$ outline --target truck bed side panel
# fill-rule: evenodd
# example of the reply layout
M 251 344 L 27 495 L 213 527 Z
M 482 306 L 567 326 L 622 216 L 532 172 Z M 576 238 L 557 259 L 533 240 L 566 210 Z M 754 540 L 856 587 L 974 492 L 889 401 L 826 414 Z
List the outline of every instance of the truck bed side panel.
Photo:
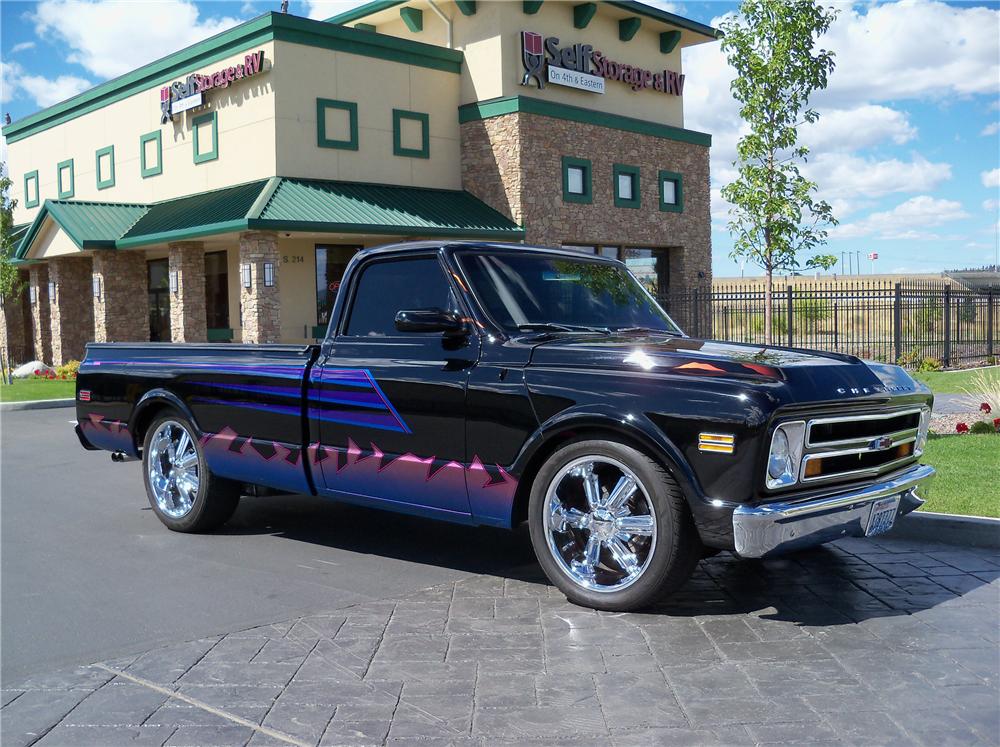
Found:
M 317 352 L 314 346 L 171 345 L 146 343 L 90 345 L 78 379 L 78 391 L 90 391 L 90 402 L 78 401 L 78 417 L 84 436 L 93 446 L 135 454 L 141 434 L 134 432 L 148 397 L 154 397 L 159 404 L 174 395 L 192 413 L 210 469 L 219 476 L 294 492 L 311 492 L 302 448 L 304 431 L 303 380 Z M 138 404 L 140 416 L 134 415 Z

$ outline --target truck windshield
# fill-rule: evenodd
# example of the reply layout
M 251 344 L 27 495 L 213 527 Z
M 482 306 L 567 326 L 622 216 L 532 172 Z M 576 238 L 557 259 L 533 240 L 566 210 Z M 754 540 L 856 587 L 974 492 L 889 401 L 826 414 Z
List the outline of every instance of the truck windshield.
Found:
M 457 258 L 482 305 L 495 322 L 509 332 L 536 330 L 587 330 L 610 331 L 623 330 L 654 331 L 674 335 L 681 334 L 679 328 L 623 267 L 609 262 L 535 253 L 485 253 L 459 252 Z

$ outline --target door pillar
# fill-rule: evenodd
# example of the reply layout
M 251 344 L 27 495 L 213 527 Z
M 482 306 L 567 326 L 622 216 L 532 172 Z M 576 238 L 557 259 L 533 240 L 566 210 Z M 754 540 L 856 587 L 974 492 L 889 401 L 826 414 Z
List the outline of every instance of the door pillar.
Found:
M 149 341 L 149 304 L 147 271 L 144 253 L 137 251 L 100 250 L 95 252 L 93 259 L 93 273 L 95 282 L 99 283 L 99 295 L 93 296 L 94 334 L 97 342 L 128 341 Z
M 280 259 L 276 234 L 265 232 L 248 232 L 240 235 L 239 264 L 240 302 L 243 334 L 242 339 L 244 343 L 274 343 L 280 340 L 281 328 L 278 274 Z M 249 288 L 245 279 L 249 270 Z M 270 270 L 265 269 L 270 265 Z
M 205 260 L 203 242 L 176 242 L 169 245 L 168 263 L 171 276 L 177 274 L 176 291 L 171 290 L 170 297 L 171 342 L 207 342 L 205 278 Z
M 47 264 L 36 264 L 29 267 L 29 292 L 34 299 L 31 310 L 34 352 L 34 358 L 48 364 L 52 359 L 51 329 L 50 322 L 50 303 L 48 289 L 49 269 Z
M 82 360 L 87 342 L 93 340 L 94 324 L 90 257 L 57 257 L 49 261 L 49 282 L 55 296 L 50 299 L 50 312 L 52 365 L 59 366 L 71 360 Z

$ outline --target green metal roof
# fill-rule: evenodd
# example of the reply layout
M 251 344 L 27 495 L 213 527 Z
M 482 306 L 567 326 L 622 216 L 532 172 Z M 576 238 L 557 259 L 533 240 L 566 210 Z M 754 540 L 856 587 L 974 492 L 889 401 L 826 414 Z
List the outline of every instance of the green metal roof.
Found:
M 525 234 L 521 227 L 466 191 L 278 177 L 267 179 L 147 205 L 47 200 L 18 247 L 17 259 L 23 259 L 46 217 L 51 217 L 81 249 L 104 248 L 129 248 L 248 230 L 309 231 L 341 233 L 493 238 L 520 238 Z

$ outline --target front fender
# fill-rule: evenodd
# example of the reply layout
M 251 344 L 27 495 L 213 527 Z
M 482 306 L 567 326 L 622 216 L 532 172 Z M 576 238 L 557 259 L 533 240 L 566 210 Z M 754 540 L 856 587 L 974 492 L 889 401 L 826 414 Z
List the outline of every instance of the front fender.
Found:
M 176 410 L 182 415 L 193 425 L 198 436 L 204 434 L 190 408 L 179 396 L 167 389 L 158 388 L 147 391 L 137 402 L 129 418 L 128 429 L 132 435 L 135 446 L 135 452 L 134 456 L 138 456 L 141 445 L 140 430 L 151 408 L 157 408 L 166 405 Z

